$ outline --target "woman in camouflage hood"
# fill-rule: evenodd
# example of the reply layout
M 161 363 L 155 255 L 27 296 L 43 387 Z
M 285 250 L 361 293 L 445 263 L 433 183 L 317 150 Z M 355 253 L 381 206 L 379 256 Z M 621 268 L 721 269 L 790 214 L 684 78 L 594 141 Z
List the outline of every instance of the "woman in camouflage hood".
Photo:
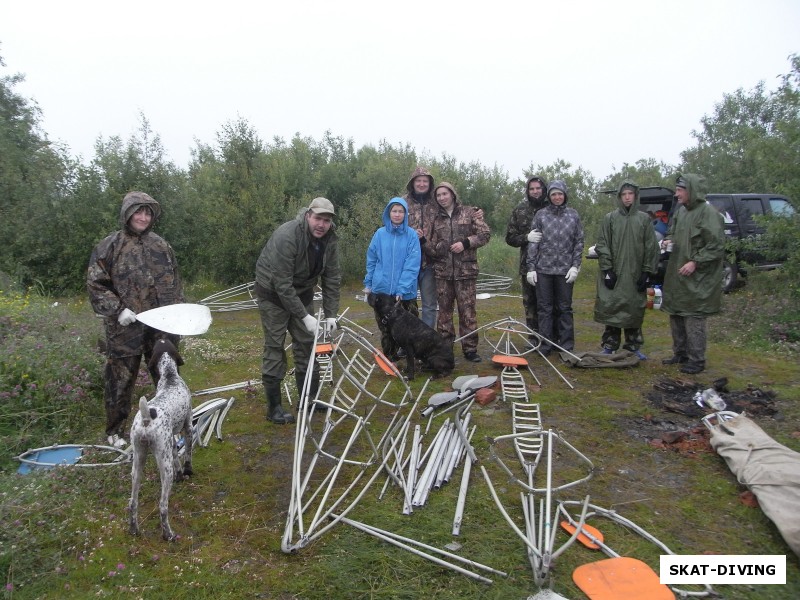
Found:
M 87 271 L 87 286 L 90 302 L 95 313 L 104 317 L 107 358 L 104 373 L 105 384 L 104 397 L 107 421 L 106 428 L 109 444 L 119 446 L 125 445 L 124 430 L 131 406 L 132 395 L 142 356 L 149 362 L 155 342 L 162 338 L 168 338 L 177 346 L 179 338 L 150 328 L 136 321 L 136 313 L 185 301 L 173 248 L 162 238 L 151 231 L 161 212 L 160 204 L 146 193 L 135 191 L 124 196 L 120 212 L 121 229 L 102 240 L 92 252 Z M 155 384 L 158 373 L 151 372 Z

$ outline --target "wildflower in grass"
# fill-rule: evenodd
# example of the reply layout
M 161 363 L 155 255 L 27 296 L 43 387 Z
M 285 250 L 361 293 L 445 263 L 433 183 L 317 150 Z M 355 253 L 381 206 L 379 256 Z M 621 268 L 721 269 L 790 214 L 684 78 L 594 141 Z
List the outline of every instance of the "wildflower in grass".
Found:
M 118 563 L 116 568 L 117 568 L 118 571 L 121 571 L 125 569 L 125 564 L 121 563 Z

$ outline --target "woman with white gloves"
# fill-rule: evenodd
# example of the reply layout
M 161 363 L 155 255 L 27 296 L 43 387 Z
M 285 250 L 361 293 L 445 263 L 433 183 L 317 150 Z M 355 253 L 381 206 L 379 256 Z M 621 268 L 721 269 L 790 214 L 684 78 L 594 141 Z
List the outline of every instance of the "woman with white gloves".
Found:
M 574 351 L 574 328 L 572 304 L 573 287 L 579 273 L 584 245 L 584 232 L 578 212 L 567 205 L 567 189 L 564 180 L 555 180 L 549 184 L 547 195 L 550 204 L 535 214 L 531 227 L 532 231 L 541 232 L 541 239 L 529 243 L 527 257 L 527 281 L 536 287 L 539 333 L 548 340 L 556 343 L 565 350 Z M 544 341 L 539 350 L 547 356 L 553 348 Z

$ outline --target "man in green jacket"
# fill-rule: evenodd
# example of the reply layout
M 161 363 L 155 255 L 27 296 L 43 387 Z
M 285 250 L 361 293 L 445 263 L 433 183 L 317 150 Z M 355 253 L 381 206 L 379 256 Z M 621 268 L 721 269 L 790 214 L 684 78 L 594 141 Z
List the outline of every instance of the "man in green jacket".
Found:
M 706 202 L 705 195 L 701 190 L 701 177 L 693 174 L 685 174 L 677 178 L 675 195 L 679 206 L 673 217 L 668 233 L 662 245 L 672 245 L 671 254 L 668 262 L 663 289 L 664 295 L 662 309 L 670 315 L 670 324 L 673 341 L 673 357 L 661 361 L 665 364 L 682 364 L 681 373 L 696 374 L 705 370 L 707 334 L 706 317 L 719 313 L 721 306 L 725 241 L 723 218 L 715 208 Z
M 302 209 L 296 218 L 278 227 L 265 245 L 257 261 L 255 288 L 265 341 L 262 362 L 262 379 L 268 406 L 266 419 L 277 424 L 289 424 L 295 421 L 294 416 L 282 408 L 281 401 L 281 383 L 287 372 L 287 359 L 284 349 L 287 330 L 291 334 L 297 390 L 302 390 L 310 361 L 313 369 L 310 398 L 315 397 L 319 379 L 316 362 L 311 359 L 318 323 L 313 305 L 314 288 L 319 280 L 322 288 L 322 306 L 325 318 L 324 326 L 331 332 L 335 329 L 339 303 L 341 276 L 338 251 L 338 241 L 332 220 L 335 212 L 333 204 L 326 198 L 313 199 L 308 209 Z
M 617 209 L 605 215 L 601 224 L 595 248 L 598 255 L 599 267 L 594 315 L 594 320 L 605 325 L 601 343 L 604 354 L 612 354 L 620 347 L 623 329 L 625 339 L 623 348 L 636 354 L 641 361 L 647 359 L 640 349 L 644 341 L 641 329 L 646 306 L 646 291 L 649 278 L 656 273 L 659 250 L 654 230 L 648 215 L 639 210 L 639 187 L 626 180 L 620 187 L 617 196 Z

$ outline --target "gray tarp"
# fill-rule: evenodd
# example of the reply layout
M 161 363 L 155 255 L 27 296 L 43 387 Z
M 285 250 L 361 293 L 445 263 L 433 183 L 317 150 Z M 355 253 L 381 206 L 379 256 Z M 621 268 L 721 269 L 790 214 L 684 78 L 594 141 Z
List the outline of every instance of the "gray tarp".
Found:
M 800 557 L 800 454 L 778 443 L 765 433 L 755 422 L 742 414 L 731 419 L 719 421 L 709 427 L 711 434 L 711 445 L 724 460 L 739 482 L 747 486 L 756 497 L 763 512 L 772 520 L 791 549 Z

